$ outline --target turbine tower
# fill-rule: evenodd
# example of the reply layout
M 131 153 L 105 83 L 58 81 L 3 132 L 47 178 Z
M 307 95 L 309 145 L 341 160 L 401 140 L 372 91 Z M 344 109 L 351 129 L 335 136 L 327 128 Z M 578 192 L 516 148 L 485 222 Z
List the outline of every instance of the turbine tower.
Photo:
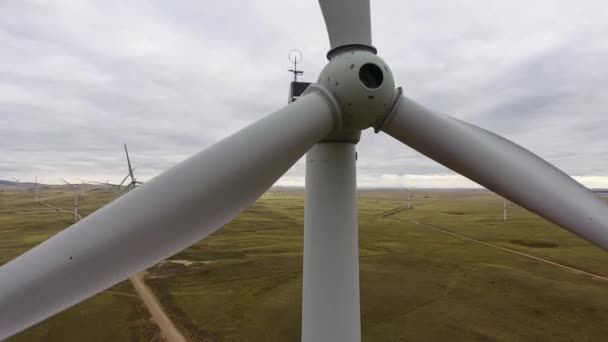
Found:
M 407 209 L 411 209 L 411 205 L 410 204 L 411 200 L 410 200 L 412 196 L 411 195 L 411 191 L 412 193 L 415 188 L 415 187 L 408 188 L 404 186 L 401 187 L 406 191 L 407 195 L 407 199 L 406 206 L 407 204 Z
M 538 214 L 604 249 L 608 249 L 608 206 L 593 193 L 547 162 L 523 148 L 484 129 L 426 108 L 410 99 L 395 84 L 388 64 L 378 56 L 372 44 L 369 0 L 338 1 L 319 0 L 330 40 L 328 61 L 315 84 L 311 84 L 297 100 L 198 153 L 116 200 L 15 259 L 0 267 L 0 339 L 4 339 L 145 269 L 197 242 L 223 226 L 251 205 L 306 153 L 306 181 L 302 323 L 302 341 L 356 342 L 361 339 L 356 191 L 356 147 L 362 130 L 370 128 L 383 132 L 475 182 Z
M 19 178 L 13 177 L 13 179 L 15 182 L 15 189 L 18 190 L 20 189 L 19 184 L 20 186 L 20 180 L 23 178 Z
M 64 179 L 60 177 L 61 180 L 66 184 L 72 188 L 74 195 L 74 201 L 73 210 L 74 222 L 78 222 L 79 218 L 78 207 L 78 189 L 82 186 L 86 184 L 83 180 L 80 185 L 73 184 L 68 182 Z

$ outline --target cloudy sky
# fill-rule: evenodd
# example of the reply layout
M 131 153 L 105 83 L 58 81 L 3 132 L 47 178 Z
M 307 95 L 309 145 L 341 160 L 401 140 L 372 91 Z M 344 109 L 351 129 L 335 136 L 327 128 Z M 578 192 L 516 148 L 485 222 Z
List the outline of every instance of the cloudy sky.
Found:
M 0 180 L 18 176 L 30 181 L 36 174 L 42 182 L 57 183 L 59 178 L 119 181 L 127 172 L 121 143 L 127 142 L 140 179 L 147 180 L 198 151 L 286 104 L 290 76 L 287 54 L 294 47 L 304 52 L 304 80 L 314 81 L 326 61 L 325 55 L 329 45 L 318 3 L 313 0 L 275 1 L 43 1 L 1 0 L 0 11 Z M 381 57 L 391 65 L 397 84 L 402 85 L 408 96 L 435 109 L 493 131 L 530 149 L 588 186 L 608 188 L 608 6 L 602 1 L 430 1 L 372 0 L 373 39 Z M 367 130 L 358 146 L 360 186 L 416 185 L 420 187 L 456 187 L 475 185 L 387 136 Z M 303 185 L 304 168 L 301 160 L 277 184 Z

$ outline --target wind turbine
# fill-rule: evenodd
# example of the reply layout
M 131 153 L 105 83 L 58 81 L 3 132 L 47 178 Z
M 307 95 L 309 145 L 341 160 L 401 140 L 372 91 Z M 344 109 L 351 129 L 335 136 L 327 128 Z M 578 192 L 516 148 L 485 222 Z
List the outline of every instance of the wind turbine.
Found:
M 424 107 L 405 96 L 401 88 L 394 89 L 393 76 L 387 63 L 377 56 L 372 44 L 369 0 L 337 1 L 319 0 L 330 40 L 329 61 L 318 78 L 297 100 L 184 161 L 6 264 L 0 268 L 0 339 L 5 338 L 149 267 L 187 247 L 221 227 L 247 208 L 302 156 L 306 154 L 306 196 L 305 200 L 302 341 L 360 341 L 360 318 L 355 153 L 361 130 L 371 128 L 385 133 L 472 180 L 603 248 L 608 249 L 608 206 L 590 191 L 547 162 L 521 147 L 488 131 Z
M 136 167 L 132 167 L 126 144 L 123 144 L 127 160 L 128 170 L 127 174 L 119 184 L 115 184 L 109 183 L 109 178 L 105 183 L 101 182 L 93 182 L 99 184 L 108 185 L 118 189 L 119 193 L 121 194 L 128 191 L 134 189 L 138 185 L 143 184 L 143 182 L 137 180 L 134 175 L 134 171 L 136 170 Z M 123 191 L 123 185 L 130 176 L 131 180 L 126 186 Z
M 98 184 L 107 185 L 117 189 L 119 193 L 122 193 L 123 191 L 123 185 L 127 179 L 128 177 L 129 179 L 130 174 L 128 173 L 119 184 L 114 184 L 109 182 L 109 178 L 105 181 L 107 182 L 94 182 L 92 183 Z M 134 166 L 133 171 L 135 171 L 136 167 L 135 168 Z
M 135 167 L 132 167 L 131 164 L 126 144 L 123 144 L 127 160 L 128 166 L 128 173 L 129 171 L 128 177 L 129 175 L 131 179 L 131 183 L 127 184 L 126 189 L 125 191 L 129 191 L 133 189 L 137 186 L 143 184 L 143 182 L 139 181 L 135 178 L 134 173 Z M 124 184 L 124 179 L 123 182 Z
M 13 177 L 13 179 L 15 182 L 15 186 L 16 190 L 19 190 L 20 180 L 23 178 L 19 178 Z
M 407 209 L 409 209 L 411 208 L 410 203 L 411 193 L 415 188 L 416 187 L 407 188 L 404 186 L 401 187 L 407 192 Z
M 74 222 L 78 222 L 79 218 L 78 209 L 78 189 L 82 186 L 86 184 L 85 182 L 81 180 L 81 184 L 79 185 L 73 184 L 68 182 L 64 179 L 60 177 L 61 180 L 65 183 L 71 187 L 74 193 L 74 203 L 73 210 Z

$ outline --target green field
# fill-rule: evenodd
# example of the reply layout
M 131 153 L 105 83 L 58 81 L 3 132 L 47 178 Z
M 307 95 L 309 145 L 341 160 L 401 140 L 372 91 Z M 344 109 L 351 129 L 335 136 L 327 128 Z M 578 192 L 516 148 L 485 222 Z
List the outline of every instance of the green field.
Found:
M 608 334 L 608 282 L 569 272 L 557 267 L 443 234 L 410 222 L 426 222 L 466 235 L 561 262 L 603 275 L 608 275 L 608 254 L 522 209 L 513 207 L 511 221 L 502 222 L 502 199 L 488 192 L 474 191 L 467 192 L 425 191 L 416 194 L 414 209 L 401 211 L 404 194 L 396 191 L 361 192 L 359 198 L 362 327 L 363 341 L 461 341 L 484 340 L 507 341 L 524 340 L 603 341 Z M 268 193 L 253 207 L 215 234 L 172 258 L 196 262 L 187 266 L 177 263 L 166 263 L 153 269 L 148 282 L 183 328 L 200 337 L 217 337 L 222 341 L 296 341 L 300 337 L 302 262 L 303 192 Z
M 608 282 L 442 233 L 411 222 L 419 222 L 561 263 L 596 274 L 608 276 L 608 254 L 573 235 L 516 206 L 512 207 L 510 221 L 502 222 L 502 199 L 486 191 L 416 191 L 413 209 L 404 210 L 404 192 L 388 191 L 360 191 L 359 199 L 362 329 L 363 341 L 546 341 L 603 341 L 608 334 Z M 268 192 L 251 208 L 210 237 L 149 270 L 147 281 L 178 326 L 195 340 L 244 341 L 294 341 L 300 338 L 303 222 L 303 192 L 299 191 Z M 106 341 L 158 339 L 157 334 L 128 282 L 124 283 L 18 335 L 13 340 Z M 1 192 L 0 229 L 0 265 L 70 224 L 72 218 L 66 213 L 58 213 L 31 202 L 31 194 L 24 192 Z M 81 212 L 87 214 L 112 199 L 112 194 L 104 191 L 90 191 L 81 200 Z M 52 205 L 70 209 L 72 200 L 68 193 L 47 191 L 46 197 L 60 197 L 47 201 Z
M 157 325 L 150 321 L 149 313 L 137 296 L 130 282 L 126 281 L 79 304 L 8 339 L 9 341 L 160 341 Z M 0 266 L 68 226 L 72 224 L 73 217 L 68 213 L 56 211 L 32 201 L 33 197 L 31 191 L 0 191 Z M 104 191 L 90 191 L 80 200 L 83 213 L 89 213 L 111 200 L 114 194 Z M 61 208 L 72 209 L 73 199 L 71 193 L 60 190 L 49 189 L 41 192 L 41 199 L 50 204 Z

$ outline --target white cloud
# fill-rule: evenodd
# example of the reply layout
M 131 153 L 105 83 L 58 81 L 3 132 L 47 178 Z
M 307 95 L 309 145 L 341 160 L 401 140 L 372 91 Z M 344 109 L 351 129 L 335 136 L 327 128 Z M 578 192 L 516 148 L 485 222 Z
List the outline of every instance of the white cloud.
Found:
M 289 81 L 287 52 L 295 46 L 304 52 L 303 68 L 306 80 L 314 80 L 326 61 L 324 56 L 329 44 L 316 0 L 227 2 L 105 1 L 7 1 L 0 2 L 0 137 L 0 180 L 17 175 L 32 179 L 36 175 L 44 182 L 58 182 L 58 176 L 120 180 L 126 171 L 120 143 L 128 142 L 141 179 L 148 179 L 190 155 L 285 104 Z M 372 1 L 373 36 L 380 55 L 391 65 L 397 81 L 411 97 L 433 108 L 497 132 L 533 151 L 589 186 L 606 187 L 608 143 L 608 89 L 608 7 L 601 1 L 514 1 L 489 3 L 481 0 L 441 1 Z M 386 136 L 365 131 L 359 147 L 359 185 L 385 186 L 414 182 L 421 187 L 454 187 L 475 186 L 470 182 Z M 299 162 L 278 184 L 297 185 L 303 184 L 303 162 Z

